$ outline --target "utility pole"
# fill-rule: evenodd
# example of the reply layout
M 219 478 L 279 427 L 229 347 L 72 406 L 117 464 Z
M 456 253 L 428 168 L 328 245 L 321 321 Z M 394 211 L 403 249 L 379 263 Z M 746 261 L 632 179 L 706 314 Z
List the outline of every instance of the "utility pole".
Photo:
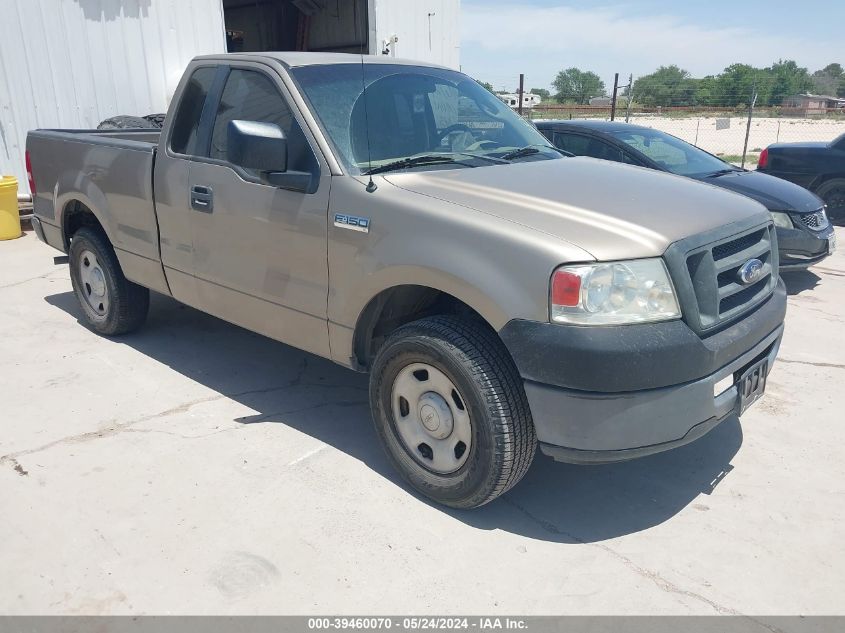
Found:
M 614 122 L 615 117 L 617 101 L 618 85 L 619 73 L 615 73 L 611 104 L 611 111 L 610 120 Z
M 628 124 L 630 120 L 631 105 L 633 100 L 633 76 L 631 73 L 629 76 L 629 83 L 627 87 L 626 112 L 626 116 L 625 120 Z
M 434 12 L 430 12 L 427 14 L 428 20 L 428 28 L 429 50 L 432 51 L 432 37 L 431 18 L 437 14 Z
M 754 109 L 758 95 L 755 82 L 752 87 L 752 93 L 749 107 L 747 125 L 745 138 L 742 158 L 741 167 L 744 168 L 746 160 L 747 149 L 749 140 L 751 123 Z
M 519 80 L 518 103 L 518 114 L 521 115 L 523 114 L 523 105 L 524 83 L 524 74 L 520 72 Z

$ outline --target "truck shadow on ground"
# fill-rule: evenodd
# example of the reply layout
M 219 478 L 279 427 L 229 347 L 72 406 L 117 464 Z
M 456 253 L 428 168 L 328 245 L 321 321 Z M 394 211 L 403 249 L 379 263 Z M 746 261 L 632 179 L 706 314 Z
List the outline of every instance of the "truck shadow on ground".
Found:
M 809 270 L 796 270 L 798 271 L 783 272 L 781 275 L 787 290 L 788 296 L 794 296 L 804 291 L 813 290 L 819 283 L 822 277 Z
M 372 426 L 367 399 L 367 377 L 345 369 L 330 362 L 239 328 L 159 295 L 154 295 L 147 325 L 137 333 L 114 339 L 114 343 L 131 347 L 187 377 L 257 412 L 234 421 L 246 429 L 255 424 L 285 424 L 357 459 L 383 477 L 406 488 L 383 454 Z M 556 463 L 539 452 L 526 478 L 505 496 L 475 511 L 453 511 L 417 498 L 469 525 L 486 530 L 498 529 L 539 539 L 563 543 L 596 542 L 647 529 L 666 521 L 692 503 L 695 510 L 707 511 L 706 497 L 732 468 L 730 462 L 743 442 L 739 422 L 734 416 L 693 444 L 665 453 L 620 464 L 587 467 Z M 81 313 L 73 293 L 67 292 L 46 297 L 47 302 L 80 320 Z

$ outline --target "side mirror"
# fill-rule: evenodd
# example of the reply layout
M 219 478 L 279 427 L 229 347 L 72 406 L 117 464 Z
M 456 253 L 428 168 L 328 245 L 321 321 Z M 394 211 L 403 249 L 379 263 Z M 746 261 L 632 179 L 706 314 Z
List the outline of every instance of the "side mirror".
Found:
M 286 138 L 284 133 L 278 125 L 264 122 L 234 120 L 229 122 L 227 132 L 227 160 L 231 163 L 240 167 L 261 172 L 286 172 L 288 151 Z

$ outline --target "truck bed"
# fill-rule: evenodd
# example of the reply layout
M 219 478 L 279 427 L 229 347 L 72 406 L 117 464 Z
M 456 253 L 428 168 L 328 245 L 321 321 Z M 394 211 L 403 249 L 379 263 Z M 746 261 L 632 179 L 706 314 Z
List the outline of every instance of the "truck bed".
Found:
M 48 243 L 66 252 L 68 238 L 63 232 L 63 215 L 72 213 L 80 203 L 93 211 L 113 245 L 127 278 L 150 284 L 150 274 L 161 270 L 158 230 L 153 195 L 153 169 L 160 130 L 70 130 L 36 130 L 29 134 L 27 148 L 36 180 L 32 211 L 43 224 Z M 160 284 L 153 284 L 167 290 L 162 275 Z

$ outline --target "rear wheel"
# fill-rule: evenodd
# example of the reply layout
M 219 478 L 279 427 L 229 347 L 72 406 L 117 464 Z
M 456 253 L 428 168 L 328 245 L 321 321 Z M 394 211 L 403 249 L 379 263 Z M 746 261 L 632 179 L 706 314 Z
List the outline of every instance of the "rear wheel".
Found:
M 384 448 L 393 465 L 416 490 L 438 502 L 455 508 L 474 508 L 489 502 L 515 485 L 526 473 L 536 450 L 536 435 L 521 379 L 504 345 L 486 324 L 452 316 L 441 316 L 423 319 L 401 327 L 388 338 L 375 359 L 370 377 L 370 399 L 376 428 Z
M 827 206 L 827 212 L 830 218 L 840 221 L 845 220 L 845 178 L 836 178 L 823 182 L 816 190 L 816 194 L 824 200 Z
M 73 235 L 69 251 L 69 263 L 71 280 L 74 291 L 88 325 L 97 332 L 108 335 L 117 335 L 131 332 L 142 325 L 147 316 L 149 304 L 149 290 L 126 279 L 123 274 L 113 249 L 101 231 L 90 227 L 83 227 Z

